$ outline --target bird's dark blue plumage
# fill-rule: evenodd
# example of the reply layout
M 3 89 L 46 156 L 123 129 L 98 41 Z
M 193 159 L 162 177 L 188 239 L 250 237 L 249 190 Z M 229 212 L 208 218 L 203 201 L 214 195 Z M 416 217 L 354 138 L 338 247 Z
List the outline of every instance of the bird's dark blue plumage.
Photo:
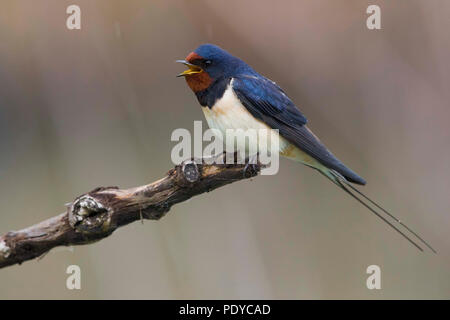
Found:
M 214 45 L 204 43 L 194 51 L 197 58 L 190 62 L 202 66 L 212 80 L 211 84 L 206 88 L 195 93 L 201 105 L 212 108 L 217 100 L 221 98 L 230 83 L 238 98 L 248 111 L 257 119 L 262 121 L 273 129 L 278 129 L 281 136 L 330 169 L 336 171 L 349 181 L 359 184 L 366 184 L 365 180 L 347 167 L 330 152 L 310 130 L 306 127 L 307 119 L 278 85 L 255 71 L 241 59 L 233 56 L 224 50 Z
M 281 137 L 280 154 L 293 160 L 301 162 L 316 169 L 389 225 L 419 249 L 423 250 L 419 245 L 398 228 L 388 221 L 384 214 L 404 228 L 434 252 L 436 251 L 416 233 L 410 229 L 398 219 L 350 184 L 350 182 L 365 185 L 365 180 L 347 167 L 332 154 L 308 128 L 306 118 L 277 84 L 257 73 L 243 61 L 214 45 L 206 44 L 200 46 L 184 60 L 179 60 L 190 68 L 179 75 L 185 76 L 188 84 L 197 96 L 209 125 L 220 129 L 267 128 L 278 129 Z
M 293 103 L 275 83 L 261 76 L 256 77 L 243 75 L 240 75 L 233 79 L 233 88 L 241 102 L 254 117 L 268 124 L 271 128 L 279 130 L 280 135 L 311 156 L 330 169 L 335 170 L 346 178 L 348 181 L 360 184 L 365 184 L 365 180 L 363 179 L 337 159 L 305 125 L 308 121 Z

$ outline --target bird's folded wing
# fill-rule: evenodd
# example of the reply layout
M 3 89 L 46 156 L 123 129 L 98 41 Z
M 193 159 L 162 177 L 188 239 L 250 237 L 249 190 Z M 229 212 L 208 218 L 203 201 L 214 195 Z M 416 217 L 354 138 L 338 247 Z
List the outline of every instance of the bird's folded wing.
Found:
M 299 110 L 276 83 L 268 79 L 261 76 L 239 76 L 232 79 L 232 87 L 237 96 L 252 115 L 257 118 L 264 121 L 273 119 L 279 123 L 287 126 L 300 127 L 307 123 L 307 119 Z
M 281 136 L 311 156 L 330 169 L 336 170 L 350 181 L 362 184 L 366 183 L 365 181 L 335 157 L 305 125 L 308 122 L 306 118 L 277 84 L 270 80 L 261 76 L 241 76 L 233 78 L 232 83 L 232 87 L 238 98 L 250 113 L 256 118 L 262 121 L 274 129 L 278 129 Z

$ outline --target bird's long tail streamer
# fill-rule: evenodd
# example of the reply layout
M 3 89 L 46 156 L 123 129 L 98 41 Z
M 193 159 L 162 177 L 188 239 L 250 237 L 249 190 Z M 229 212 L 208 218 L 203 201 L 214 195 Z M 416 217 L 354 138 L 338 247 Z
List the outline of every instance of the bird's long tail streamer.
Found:
M 435 253 L 437 251 L 415 232 L 406 225 L 399 219 L 393 215 L 374 201 L 353 186 L 341 175 L 333 170 L 330 170 L 326 172 L 319 170 L 320 172 L 338 186 L 352 197 L 359 202 L 401 235 L 408 241 L 422 252 L 423 248 L 419 245 L 390 221 L 388 221 L 386 217 L 381 214 L 384 213 L 396 223 L 397 223 L 407 231 L 413 235 L 422 243 Z M 382 211 L 382 213 L 379 212 L 375 209 L 378 209 Z M 364 199 L 369 202 L 367 204 Z

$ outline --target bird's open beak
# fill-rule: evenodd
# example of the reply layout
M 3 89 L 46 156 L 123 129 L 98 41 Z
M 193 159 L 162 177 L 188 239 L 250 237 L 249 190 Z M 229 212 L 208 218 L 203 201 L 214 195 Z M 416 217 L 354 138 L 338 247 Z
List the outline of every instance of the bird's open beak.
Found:
M 181 63 L 187 66 L 190 69 L 188 69 L 177 75 L 177 77 L 181 77 L 190 75 L 202 72 L 203 70 L 199 67 L 190 63 L 185 60 L 176 60 L 177 63 Z

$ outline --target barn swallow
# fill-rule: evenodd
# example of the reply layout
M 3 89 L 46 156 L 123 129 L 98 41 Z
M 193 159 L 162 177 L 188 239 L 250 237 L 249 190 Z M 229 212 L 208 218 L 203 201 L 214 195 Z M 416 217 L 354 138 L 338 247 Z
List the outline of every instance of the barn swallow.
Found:
M 366 181 L 345 165 L 332 153 L 325 146 L 319 139 L 308 127 L 306 118 L 287 95 L 276 83 L 254 71 L 248 64 L 219 47 L 211 44 L 202 44 L 183 60 L 176 60 L 189 68 L 177 76 L 184 77 L 188 85 L 195 94 L 201 106 L 209 127 L 224 132 L 228 129 L 277 129 L 279 134 L 279 154 L 292 160 L 299 162 L 317 170 L 385 222 L 421 251 L 421 247 L 404 232 L 399 229 L 402 227 L 434 252 L 437 252 L 416 233 L 390 213 L 353 186 L 351 184 L 365 185 Z M 397 228 L 393 223 L 399 224 Z M 393 220 L 392 224 L 389 219 Z

